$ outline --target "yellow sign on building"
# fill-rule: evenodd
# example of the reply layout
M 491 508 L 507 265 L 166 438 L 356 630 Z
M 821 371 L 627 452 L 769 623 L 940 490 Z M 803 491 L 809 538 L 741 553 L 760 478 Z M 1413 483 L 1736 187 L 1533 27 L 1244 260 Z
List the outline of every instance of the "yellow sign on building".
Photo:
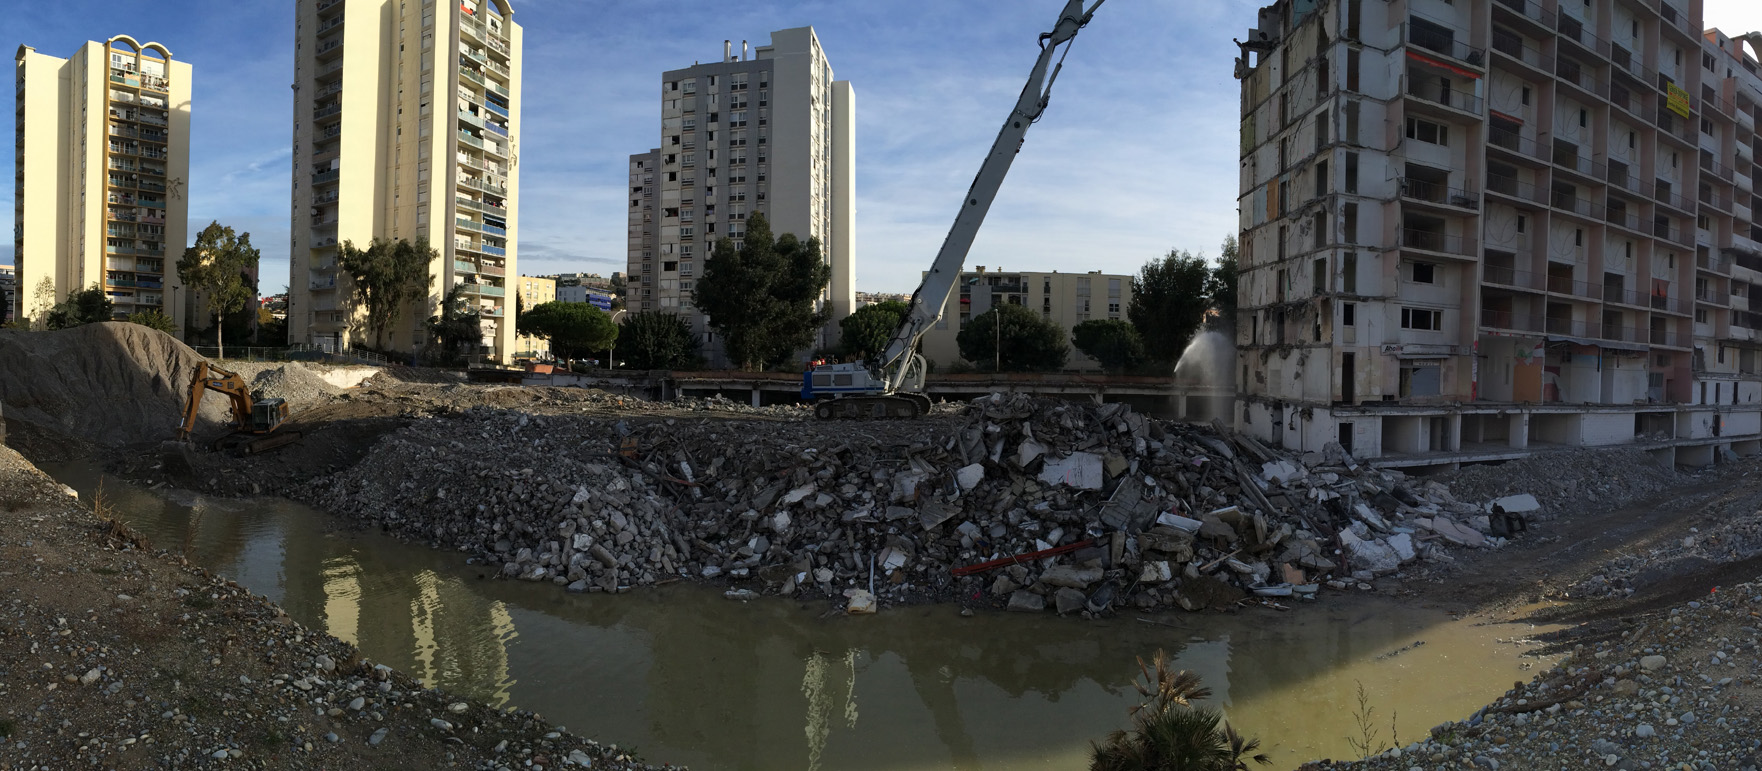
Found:
M 1669 83 L 1667 87 L 1667 108 L 1685 118 L 1691 117 L 1690 95 L 1673 83 Z

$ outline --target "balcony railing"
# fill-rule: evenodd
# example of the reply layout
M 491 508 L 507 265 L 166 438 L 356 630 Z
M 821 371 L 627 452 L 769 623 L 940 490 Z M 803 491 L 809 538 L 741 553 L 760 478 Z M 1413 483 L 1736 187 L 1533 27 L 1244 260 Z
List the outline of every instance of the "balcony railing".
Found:
M 1423 82 L 1413 79 L 1410 74 L 1410 80 L 1407 91 L 1408 95 L 1425 101 L 1477 115 L 1482 114 L 1482 100 L 1473 94 L 1452 89 L 1445 89 L 1441 83 L 1427 81 Z
M 1554 13 L 1547 10 L 1534 0 L 1498 0 L 1498 4 L 1510 9 L 1520 16 L 1546 28 L 1550 33 L 1554 30 Z
M 509 113 L 507 108 L 499 105 L 491 101 L 485 100 L 483 103 L 483 107 L 491 112 L 499 115 L 505 118 L 509 118 Z
M 1681 333 L 1674 330 L 1653 328 L 1649 332 L 1649 344 L 1676 347 L 1687 347 L 1683 342 L 1684 337 Z
M 502 287 L 470 282 L 465 282 L 461 285 L 466 288 L 466 291 L 485 296 L 489 296 L 500 297 L 505 296 L 505 288 Z
M 1715 288 L 1711 286 L 1699 289 L 1695 293 L 1697 302 L 1708 303 L 1719 306 L 1728 306 L 1730 302 L 1730 291 Z
M 322 119 L 330 116 L 339 114 L 341 110 L 340 102 L 337 104 L 332 104 L 315 108 L 314 113 L 314 120 Z
M 1601 180 L 1606 174 L 1606 165 L 1600 161 L 1578 154 L 1577 147 L 1562 146 L 1557 144 L 1551 156 L 1552 163 L 1563 168 L 1585 176 Z
M 1418 47 L 1437 54 L 1477 67 L 1484 67 L 1485 53 L 1483 49 L 1472 47 L 1459 40 L 1453 35 L 1440 33 L 1429 29 L 1419 29 L 1408 23 L 1404 27 L 1409 45 Z
M 1525 44 L 1522 37 L 1502 32 L 1500 28 L 1495 28 L 1492 41 L 1494 50 L 1539 70 L 1550 71 L 1549 59 L 1538 50 Z
M 1474 257 L 1473 243 L 1461 236 L 1451 235 L 1436 231 L 1404 228 L 1399 231 L 1399 247 L 1467 257 Z
M 480 226 L 483 233 L 505 236 L 507 231 L 504 228 L 485 223 Z
M 1624 206 L 1604 206 L 1604 221 L 1631 230 L 1639 230 L 1638 214 Z M 1612 198 L 1609 200 L 1620 200 Z
M 467 131 L 462 130 L 458 132 L 460 141 L 465 144 L 475 147 L 480 148 L 484 147 L 484 142 Z
M 1556 29 L 1560 38 L 1569 40 L 1598 55 L 1607 58 L 1610 54 L 1610 44 L 1585 28 L 1584 23 L 1575 18 L 1568 15 L 1562 14 L 1557 19 Z
M 1487 328 L 1532 332 L 1541 332 L 1543 328 L 1543 316 L 1539 313 L 1523 313 L 1486 309 L 1482 309 L 1480 325 Z
M 1602 218 L 1604 207 L 1600 204 L 1590 200 L 1566 193 L 1560 190 L 1553 190 L 1550 196 L 1549 205 L 1555 208 L 1590 218 Z
M 1691 119 L 1685 118 L 1666 108 L 1660 107 L 1653 116 L 1654 122 L 1662 134 L 1691 145 L 1695 145 L 1697 141 L 1695 134 L 1696 130 Z
M 1551 293 L 1589 299 L 1600 299 L 1602 295 L 1602 285 L 1586 281 L 1577 280 L 1565 275 L 1548 275 L 1546 279 L 1547 291 Z
M 1725 182 L 1733 182 L 1733 169 L 1730 167 L 1703 156 L 1699 165 L 1702 170 L 1712 174 Z
M 1709 253 L 1696 256 L 1697 268 L 1726 276 L 1731 273 L 1733 262 L 1731 258 L 1718 254 Z
M 1492 127 L 1489 131 L 1488 138 L 1489 144 L 1522 155 L 1544 161 L 1548 160 L 1550 153 L 1539 143 L 1516 132 Z
M 1633 166 L 1618 162 L 1612 162 L 1604 165 L 1603 174 L 1603 179 L 1611 185 L 1637 194 L 1644 195 L 1640 180 Z
M 506 256 L 506 249 L 502 247 L 499 247 L 487 244 L 484 244 L 479 248 L 482 253 L 498 256 Z
M 1443 184 L 1402 176 L 1398 181 L 1400 193 L 1403 198 L 1464 208 L 1479 209 L 1480 197 L 1478 192 L 1449 187 Z
M 316 185 L 336 181 L 340 174 L 340 170 L 334 169 L 313 174 L 312 179 L 312 184 Z
M 506 271 L 505 266 L 485 262 L 482 266 L 480 271 L 483 275 L 490 276 L 505 276 Z
M 1692 236 L 1681 228 L 1662 222 L 1653 222 L 1652 232 L 1655 237 L 1665 239 L 1683 246 L 1693 246 Z
M 1653 198 L 1660 203 L 1677 209 L 1685 213 L 1693 213 L 1693 207 L 1690 201 L 1683 195 L 1659 181 L 1654 183 Z
M 1532 271 L 1520 270 L 1507 266 L 1485 264 L 1483 270 L 1483 282 L 1485 283 L 1536 291 L 1545 291 L 1544 275 Z

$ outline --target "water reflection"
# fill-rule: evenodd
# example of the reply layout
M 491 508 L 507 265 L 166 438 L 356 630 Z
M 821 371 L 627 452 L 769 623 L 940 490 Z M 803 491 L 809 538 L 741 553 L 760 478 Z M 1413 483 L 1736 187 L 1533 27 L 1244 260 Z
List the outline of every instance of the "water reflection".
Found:
M 635 746 L 647 757 L 703 770 L 792 767 L 819 769 L 1011 769 L 1083 767 L 1088 742 L 1120 726 L 1135 695 L 1136 658 L 1165 648 L 1179 666 L 1200 672 L 1239 729 L 1263 737 L 1282 768 L 1312 757 L 1345 755 L 1355 684 L 1361 681 L 1378 709 L 1379 733 L 1411 741 L 1435 723 L 1467 714 L 1521 676 L 1515 648 L 1491 643 L 1512 630 L 1450 621 L 1441 613 L 1380 600 L 1337 601 L 1284 616 L 1170 617 L 1146 624 L 1131 616 L 1092 623 L 1016 614 L 963 618 L 952 608 L 900 608 L 869 617 L 823 616 L 824 605 L 771 601 L 736 603 L 695 587 L 675 586 L 619 596 L 569 595 L 553 587 L 492 580 L 459 556 L 340 527 L 325 515 L 280 500 L 242 503 L 155 494 L 110 483 L 105 488 L 126 518 L 158 545 L 182 545 L 193 560 L 272 598 L 298 620 L 357 644 L 367 656 L 452 691 L 533 710 L 602 740 Z M 89 468 L 61 467 L 50 472 L 84 492 L 96 485 Z M 1428 644 L 1387 655 L 1423 639 Z

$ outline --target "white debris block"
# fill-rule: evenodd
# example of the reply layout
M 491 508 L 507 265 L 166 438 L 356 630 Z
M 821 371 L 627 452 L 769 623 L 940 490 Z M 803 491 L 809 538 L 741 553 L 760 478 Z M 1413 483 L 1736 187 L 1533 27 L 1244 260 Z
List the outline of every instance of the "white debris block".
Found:
M 1102 455 L 1086 452 L 1076 452 L 1064 458 L 1047 460 L 1038 479 L 1049 484 L 1063 484 L 1070 487 L 1087 490 L 1101 490 L 1105 479 Z
M 881 566 L 888 575 L 905 565 L 908 558 L 904 552 L 894 547 L 889 547 L 882 551 L 879 557 Z
M 1172 511 L 1160 514 L 1157 518 L 1157 523 L 1182 530 L 1191 533 L 1196 533 L 1203 524 L 1202 521 L 1176 514 Z
M 849 600 L 847 607 L 847 614 L 872 614 L 876 612 L 876 597 L 865 589 L 847 589 L 845 594 Z
M 979 463 L 974 463 L 956 470 L 956 478 L 962 491 L 969 491 L 975 488 L 983 479 L 985 475 L 985 470 L 983 465 Z
M 787 505 L 791 505 L 799 502 L 817 491 L 817 486 L 812 483 L 792 490 L 784 496 L 781 502 Z
M 1306 470 L 1301 466 L 1286 460 L 1278 460 L 1264 463 L 1262 469 L 1262 477 L 1269 482 L 1283 485 L 1302 478 L 1307 474 Z
M 1360 502 L 1353 508 L 1356 516 L 1372 527 L 1384 531 L 1391 530 L 1390 526 L 1385 519 L 1367 504 Z
M 1531 494 L 1526 493 L 1502 497 L 1494 500 L 1493 505 L 1508 513 L 1525 513 L 1537 511 L 1541 508 L 1539 501 Z
M 1417 554 L 1413 544 L 1411 534 L 1401 533 L 1387 538 L 1387 544 L 1396 554 L 1403 564 L 1416 558 Z
M 1045 447 L 1032 439 L 1023 439 L 1018 448 L 1015 461 L 1018 466 L 1026 467 L 1045 453 Z

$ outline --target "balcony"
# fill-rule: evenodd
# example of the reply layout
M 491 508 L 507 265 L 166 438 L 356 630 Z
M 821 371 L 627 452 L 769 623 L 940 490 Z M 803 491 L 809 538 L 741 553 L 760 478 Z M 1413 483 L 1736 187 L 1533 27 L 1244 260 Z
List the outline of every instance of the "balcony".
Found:
M 1640 226 L 1637 212 L 1630 209 L 1622 199 L 1611 197 L 1607 200 L 1614 202 L 1620 202 L 1620 205 L 1605 205 L 1604 210 L 1604 221 L 1632 231 L 1642 232 Z
M 505 237 L 506 231 L 504 228 L 485 223 L 481 225 L 481 231 L 487 234 L 503 236 Z
M 498 256 L 506 256 L 506 248 L 485 244 L 484 244 L 478 249 L 482 252 L 486 254 Z
M 1707 303 L 1722 307 L 1730 306 L 1730 295 L 1729 291 L 1708 285 L 1697 289 L 1695 296 L 1697 302 Z
M 1712 160 L 1708 155 L 1703 155 L 1700 162 L 1699 167 L 1704 171 L 1709 173 L 1723 181 L 1728 183 L 1733 182 L 1733 168 Z
M 481 126 L 486 130 L 506 138 L 510 134 L 507 129 L 493 122 L 485 120 Z
M 341 110 L 341 103 L 332 103 L 327 105 L 316 107 L 313 114 L 314 120 L 320 120 L 340 114 Z
M 495 103 L 486 99 L 483 103 L 483 107 L 489 111 L 505 118 L 509 117 L 508 108 Z
M 344 63 L 340 60 L 327 63 L 322 63 L 315 69 L 315 78 L 323 78 L 329 75 L 337 73 L 342 69 Z
M 1574 279 L 1568 274 L 1546 275 L 1546 288 L 1549 293 L 1559 295 L 1565 295 L 1577 298 L 1594 300 L 1601 299 L 1603 292 L 1602 285 Z
M 1731 275 L 1733 261 L 1730 257 L 1711 253 L 1698 255 L 1696 261 L 1698 269 L 1721 275 Z
M 1543 316 L 1539 313 L 1522 313 L 1505 310 L 1483 309 L 1480 314 L 1480 327 L 1525 332 L 1543 332 Z
M 1545 291 L 1545 276 L 1531 271 L 1518 270 L 1510 266 L 1483 264 L 1483 283 L 1537 292 Z
M 1511 177 L 1493 174 L 1487 174 L 1487 192 L 1525 200 L 1534 203 L 1545 203 L 1545 198 L 1537 186 Z
M 483 148 L 484 142 L 469 132 L 462 130 L 458 132 L 460 142 L 473 147 Z
M 312 184 L 316 185 L 334 182 L 337 181 L 341 170 L 335 169 L 325 171 L 312 174 Z
M 1404 249 L 1421 251 L 1463 259 L 1473 260 L 1477 257 L 1473 242 L 1461 236 L 1451 235 L 1437 231 L 1412 228 L 1404 228 L 1399 231 L 1398 245 Z
M 506 266 L 485 262 L 481 267 L 480 271 L 482 275 L 499 277 L 506 275 Z
M 337 279 L 333 277 L 318 279 L 312 279 L 309 284 L 309 288 L 314 291 L 331 290 L 336 288 L 337 284 Z
M 1478 192 L 1457 188 L 1452 188 L 1440 183 L 1408 177 L 1400 177 L 1398 183 L 1401 197 L 1407 200 L 1478 211 L 1480 202 L 1480 197 Z
M 1496 10 L 1510 12 L 1502 15 L 1511 17 L 1515 20 L 1522 20 L 1533 26 L 1532 31 L 1543 32 L 1550 35 L 1554 34 L 1554 13 L 1545 9 L 1535 0 L 1498 0 L 1493 5 Z
M 1681 116 L 1669 109 L 1661 106 L 1654 114 L 1654 123 L 1659 130 L 1660 135 L 1682 143 L 1692 148 L 1697 146 L 1696 129 L 1692 120 Z
M 1655 237 L 1664 239 L 1685 247 L 1693 246 L 1693 237 L 1683 229 L 1664 222 L 1653 222 L 1652 233 Z
M 1496 28 L 1493 34 L 1492 47 L 1494 51 L 1515 61 L 1526 65 L 1538 74 L 1551 72 L 1550 59 L 1538 50 L 1526 44 L 1521 36 L 1503 33 L 1501 28 Z
M 1482 100 L 1473 94 L 1443 87 L 1441 83 L 1433 81 L 1419 82 L 1410 72 L 1407 94 L 1422 101 L 1465 113 L 1480 116 L 1483 110 Z
M 1556 30 L 1560 39 L 1571 41 L 1585 50 L 1607 59 L 1611 54 L 1610 44 L 1584 28 L 1583 22 L 1569 15 L 1562 14 L 1557 17 Z
M 1403 26 L 1408 46 L 1421 48 L 1470 66 L 1484 69 L 1485 51 L 1468 45 L 1456 39 L 1454 34 L 1447 30 L 1440 30 L 1417 26 L 1410 22 Z
M 1591 219 L 1601 219 L 1604 213 L 1604 207 L 1588 199 L 1576 196 L 1561 189 L 1554 189 L 1550 196 L 1550 206 L 1558 210 L 1567 212 Z
M 482 296 L 499 297 L 505 296 L 505 288 L 503 287 L 471 282 L 465 282 L 460 286 L 464 286 L 467 292 L 478 294 Z
M 1668 183 L 1662 180 L 1657 180 L 1654 185 L 1653 198 L 1661 204 L 1674 208 L 1685 215 L 1694 213 L 1693 204 L 1683 195 L 1674 191 L 1673 187 Z
M 334 52 L 340 55 L 340 50 L 343 44 L 343 40 L 339 38 L 320 43 L 314 50 L 315 56 L 321 58 L 325 58 Z
M 322 13 L 331 8 L 339 5 L 345 0 L 320 0 L 316 9 L 318 13 Z

